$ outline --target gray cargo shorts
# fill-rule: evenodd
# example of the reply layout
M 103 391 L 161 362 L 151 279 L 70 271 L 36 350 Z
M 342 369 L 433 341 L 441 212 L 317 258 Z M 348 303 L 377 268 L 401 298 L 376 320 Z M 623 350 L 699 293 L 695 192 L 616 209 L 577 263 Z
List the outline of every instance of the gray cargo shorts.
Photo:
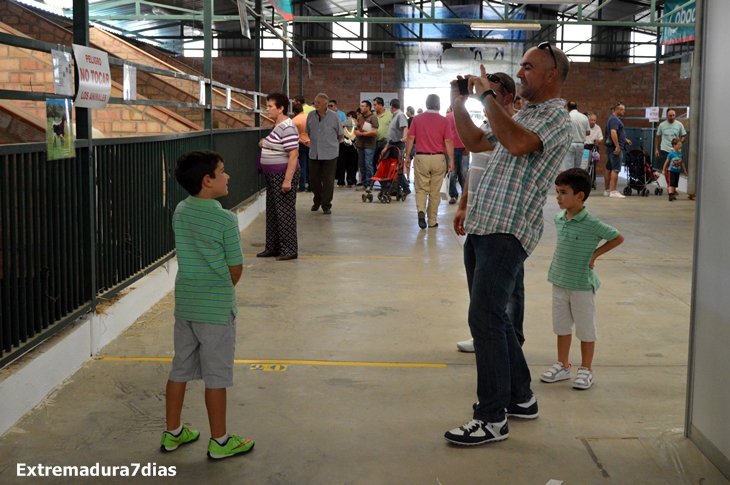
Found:
M 186 382 L 203 379 L 207 389 L 215 389 L 233 387 L 233 363 L 235 351 L 236 327 L 236 318 L 231 311 L 226 325 L 216 324 L 198 323 L 186 320 L 176 319 L 174 327 L 174 347 L 175 353 L 169 378 L 172 382 Z

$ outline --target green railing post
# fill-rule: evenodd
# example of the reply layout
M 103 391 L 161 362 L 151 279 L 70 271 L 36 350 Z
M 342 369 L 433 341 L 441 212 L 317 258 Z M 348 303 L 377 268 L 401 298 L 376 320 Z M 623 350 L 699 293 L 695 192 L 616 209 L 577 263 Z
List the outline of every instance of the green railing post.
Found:
M 86 148 L 81 148 L 76 150 L 77 160 L 81 167 L 81 183 L 80 187 L 84 195 L 81 226 L 86 229 L 86 233 L 82 240 L 85 256 L 83 263 L 84 287 L 84 299 L 90 299 L 93 312 L 96 306 L 96 239 L 95 186 L 95 169 L 92 136 L 92 120 L 90 108 L 77 108 L 75 109 L 76 129 L 76 140 L 87 140 Z M 73 33 L 74 43 L 85 46 L 90 46 L 88 0 L 73 0 Z M 79 86 L 78 71 L 76 71 L 75 85 Z

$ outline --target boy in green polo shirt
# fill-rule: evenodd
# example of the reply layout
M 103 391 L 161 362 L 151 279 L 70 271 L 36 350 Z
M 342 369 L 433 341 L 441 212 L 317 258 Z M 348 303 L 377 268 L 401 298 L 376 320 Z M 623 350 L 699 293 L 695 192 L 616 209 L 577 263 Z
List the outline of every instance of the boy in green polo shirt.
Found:
M 553 299 L 552 303 L 553 329 L 557 336 L 558 362 L 540 376 L 541 381 L 549 383 L 569 379 L 571 373 L 569 359 L 573 324 L 576 330 L 576 336 L 581 342 L 581 354 L 582 362 L 572 386 L 577 389 L 589 389 L 593 382 L 593 372 L 591 368 L 597 336 L 596 329 L 594 296 L 601 284 L 592 269 L 597 258 L 621 244 L 624 239 L 618 230 L 601 222 L 584 208 L 584 203 L 590 194 L 592 182 L 588 172 L 579 168 L 572 168 L 559 174 L 555 181 L 558 205 L 563 210 L 554 217 L 557 231 L 557 244 L 548 275 L 548 281 L 553 283 Z M 608 242 L 597 248 L 601 240 Z
M 187 381 L 203 379 L 205 383 L 205 400 L 211 432 L 207 454 L 210 459 L 220 459 L 248 452 L 254 447 L 254 442 L 226 432 L 227 388 L 233 386 L 233 364 L 235 348 L 237 303 L 234 287 L 241 277 L 243 259 L 237 217 L 230 211 L 224 210 L 216 198 L 227 195 L 229 177 L 224 171 L 224 161 L 218 153 L 207 151 L 194 151 L 184 154 L 177 162 L 175 175 L 178 183 L 191 195 L 176 206 L 172 222 L 175 238 L 178 266 L 175 288 L 174 358 L 166 389 L 166 410 L 167 430 L 162 433 L 161 450 L 169 452 L 176 450 L 180 445 L 198 440 L 200 433 L 181 423 L 181 414 Z

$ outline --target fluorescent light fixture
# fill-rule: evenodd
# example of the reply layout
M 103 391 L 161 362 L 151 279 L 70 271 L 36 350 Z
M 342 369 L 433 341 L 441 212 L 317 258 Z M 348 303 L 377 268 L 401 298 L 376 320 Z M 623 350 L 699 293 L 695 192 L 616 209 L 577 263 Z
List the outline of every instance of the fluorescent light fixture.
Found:
M 565 4 L 576 5 L 585 5 L 590 4 L 593 0 L 509 0 L 509 3 L 518 4 L 532 4 L 555 5 Z
M 470 25 L 471 30 L 491 30 L 495 31 L 518 30 L 528 30 L 535 31 L 541 29 L 541 25 L 532 23 L 511 23 L 507 22 L 503 23 L 487 22 L 475 22 Z

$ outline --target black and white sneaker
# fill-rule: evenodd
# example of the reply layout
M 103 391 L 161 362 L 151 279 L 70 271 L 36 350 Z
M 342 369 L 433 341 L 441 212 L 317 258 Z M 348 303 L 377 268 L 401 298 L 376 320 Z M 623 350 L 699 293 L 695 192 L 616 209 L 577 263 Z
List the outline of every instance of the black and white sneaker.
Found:
M 472 420 L 460 427 L 446 432 L 444 436 L 446 440 L 457 445 L 469 446 L 473 446 L 507 439 L 509 435 L 507 419 L 505 418 L 501 423 L 487 423 L 480 420 Z
M 536 397 L 534 394 L 527 402 L 519 404 L 515 403 L 510 403 L 505 414 L 509 417 L 512 417 L 524 419 L 534 419 L 538 417 L 538 406 Z

